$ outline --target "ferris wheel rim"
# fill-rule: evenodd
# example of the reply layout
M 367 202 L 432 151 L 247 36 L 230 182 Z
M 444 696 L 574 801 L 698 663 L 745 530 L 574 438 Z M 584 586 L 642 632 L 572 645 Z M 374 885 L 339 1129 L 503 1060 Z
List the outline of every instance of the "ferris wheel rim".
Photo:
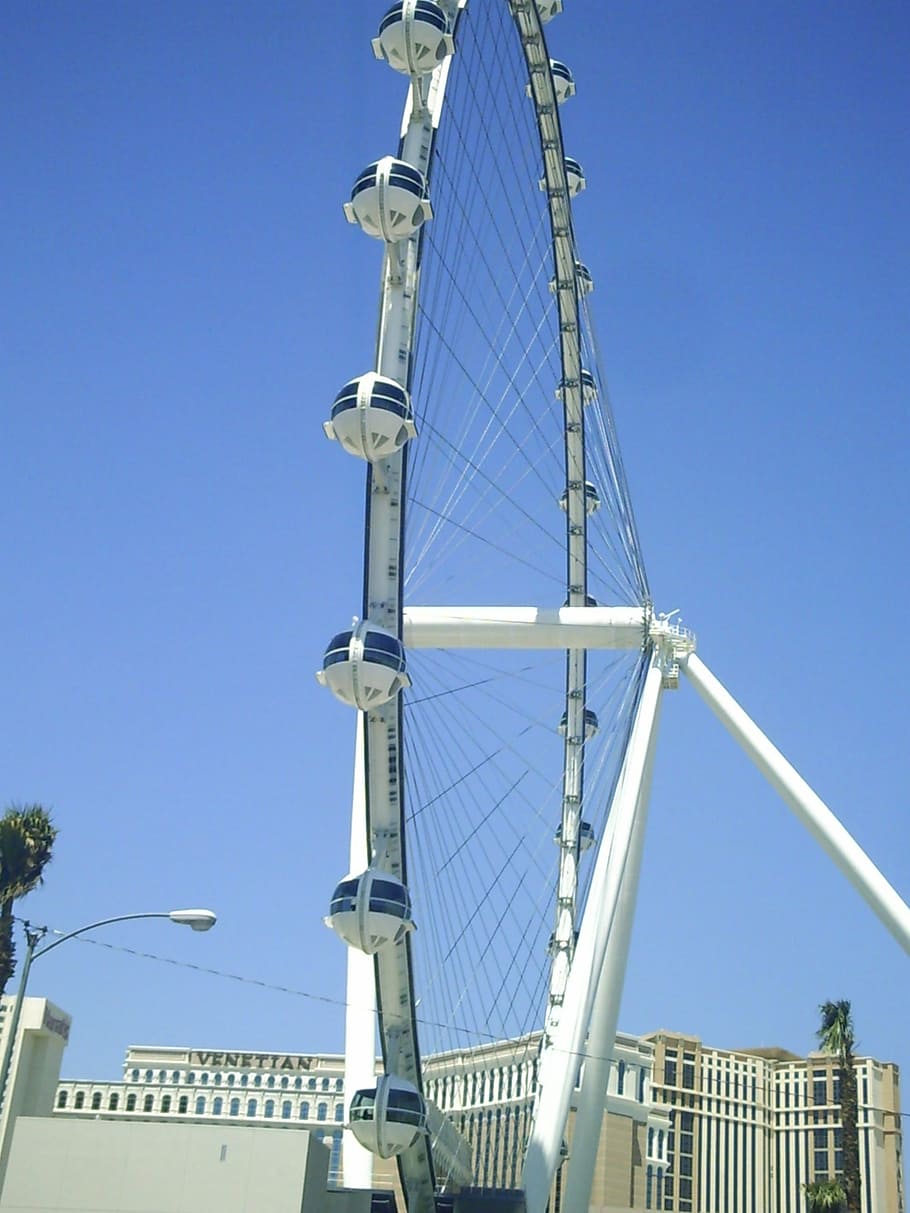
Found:
M 527 69 L 528 93 L 534 105 L 548 207 L 553 275 L 550 287 L 558 316 L 561 373 L 558 390 L 563 406 L 566 607 L 589 606 L 587 517 L 591 500 L 586 475 L 584 408 L 587 388 L 581 348 L 581 301 L 592 279 L 577 255 L 572 221 L 570 176 L 577 180 L 581 166 L 565 156 L 555 80 L 565 78 L 565 66 L 550 60 L 542 29 L 545 18 L 536 0 L 502 0 L 511 16 Z M 364 585 L 361 628 L 402 637 L 405 587 L 401 556 L 407 510 L 408 440 L 388 458 L 368 460 L 364 538 Z M 400 689 L 405 683 L 402 669 L 390 700 L 371 704 L 360 698 L 355 685 L 350 692 L 365 721 L 361 760 L 365 770 L 365 806 L 371 870 L 385 870 L 407 885 L 403 776 L 405 726 Z M 414 370 L 416 299 L 423 254 L 422 226 L 393 242 L 394 229 L 381 216 L 370 233 L 384 238 L 386 247 L 374 376 L 411 388 Z M 377 188 L 408 190 L 419 203 L 422 220 L 432 216 L 428 185 L 432 186 L 436 129 L 444 120 L 445 86 L 452 54 L 428 77 L 412 78 L 397 155 L 376 160 L 357 178 L 356 195 L 367 193 L 375 176 Z M 386 1070 L 422 1089 L 410 936 L 406 930 L 390 947 L 376 951 L 375 967 L 380 1034 Z M 571 742 L 587 728 L 585 649 L 566 653 L 563 807 L 560 848 L 569 857 L 574 847 L 576 872 L 568 881 L 577 886 L 578 841 L 582 825 L 583 763 Z M 402 1179 L 424 1192 L 435 1182 L 431 1152 L 417 1142 L 398 1156 Z M 569 963 L 574 939 L 574 900 L 570 917 L 557 926 Z M 452 35 L 456 34 L 467 0 L 448 0 Z M 426 145 L 419 160 L 408 134 L 417 122 Z M 399 298 L 402 278 L 412 302 L 404 309 Z M 402 0 L 401 11 L 414 14 L 419 0 Z M 397 823 L 388 802 L 393 783 Z M 561 7 L 557 0 L 548 6 L 548 17 Z M 385 504 L 373 509 L 380 493 L 386 494 Z M 354 216 L 356 196 L 345 210 Z M 354 393 L 363 405 L 360 386 Z

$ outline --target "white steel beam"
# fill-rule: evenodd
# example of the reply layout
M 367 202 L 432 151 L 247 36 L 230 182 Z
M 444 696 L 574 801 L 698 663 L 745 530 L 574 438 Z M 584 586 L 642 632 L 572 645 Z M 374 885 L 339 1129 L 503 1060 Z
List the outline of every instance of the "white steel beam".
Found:
M 910 909 L 847 830 L 697 656 L 693 652 L 682 663 L 683 669 L 701 696 L 765 776 L 905 950 L 910 954 Z
M 610 938 L 615 928 L 623 881 L 633 847 L 640 796 L 657 715 L 662 680 L 661 659 L 656 651 L 646 677 L 610 812 L 614 824 L 606 840 L 601 842 L 565 993 L 562 1013 L 552 1039 L 541 1054 L 536 1108 L 522 1173 L 528 1213 L 545 1213 L 559 1160 L 578 1067 L 583 1055 L 598 977 L 602 970 Z
M 345 1021 L 345 1067 L 344 1074 L 345 1122 L 350 1125 L 350 1101 L 357 1090 L 375 1086 L 376 1050 L 376 1026 L 373 958 L 351 946 L 347 950 L 347 987 Z M 349 866 L 350 873 L 359 874 L 369 866 L 370 858 L 367 845 L 366 798 L 364 763 L 364 714 L 358 711 L 356 727 Z M 350 1189 L 371 1189 L 373 1185 L 373 1155 L 356 1140 L 350 1128 L 344 1128 L 342 1142 L 342 1166 L 344 1187 Z
M 630 944 L 640 875 L 656 745 L 659 704 L 649 741 L 627 866 L 623 877 L 616 919 L 609 939 L 593 1005 L 574 1131 L 562 1204 L 567 1210 L 588 1209 L 604 1114 L 606 1095 Z
M 403 639 L 407 648 L 540 649 L 603 649 L 642 650 L 648 638 L 649 615 L 644 607 L 574 607 L 548 608 L 531 606 L 499 607 L 441 607 L 405 606 L 403 620 Z

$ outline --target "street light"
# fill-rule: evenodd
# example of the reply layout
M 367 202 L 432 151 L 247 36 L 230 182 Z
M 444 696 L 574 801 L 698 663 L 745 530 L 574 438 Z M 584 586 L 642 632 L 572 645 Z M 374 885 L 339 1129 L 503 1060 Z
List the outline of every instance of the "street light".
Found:
M 149 912 L 121 915 L 96 921 L 60 936 L 44 947 L 36 950 L 38 944 L 48 933 L 48 927 L 34 927 L 28 922 L 23 922 L 27 943 L 27 950 L 23 961 L 18 991 L 12 1010 L 0 1066 L 0 1114 L 3 1110 L 14 1046 L 32 962 L 67 941 L 102 926 L 137 919 L 165 918 L 177 924 L 188 925 L 193 931 L 207 931 L 217 922 L 216 914 L 209 909 L 183 909 L 164 912 Z

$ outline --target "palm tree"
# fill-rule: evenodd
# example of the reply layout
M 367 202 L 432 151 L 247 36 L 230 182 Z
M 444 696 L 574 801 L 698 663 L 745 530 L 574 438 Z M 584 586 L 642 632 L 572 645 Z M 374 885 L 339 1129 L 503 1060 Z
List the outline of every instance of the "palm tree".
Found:
M 0 997 L 14 972 L 13 904 L 41 883 L 44 870 L 50 860 L 57 831 L 47 810 L 38 804 L 14 805 L 9 807 L 0 819 Z
M 838 1066 L 843 1154 L 843 1177 L 841 1183 L 847 1213 L 860 1213 L 860 1169 L 858 1127 L 858 1099 L 854 1052 L 855 1038 L 850 1002 L 846 1000 L 824 1002 L 819 1008 L 821 1023 L 817 1036 L 822 1049 L 836 1057 Z
M 808 1204 L 808 1213 L 839 1213 L 846 1208 L 844 1190 L 837 1181 L 820 1181 L 804 1185 Z

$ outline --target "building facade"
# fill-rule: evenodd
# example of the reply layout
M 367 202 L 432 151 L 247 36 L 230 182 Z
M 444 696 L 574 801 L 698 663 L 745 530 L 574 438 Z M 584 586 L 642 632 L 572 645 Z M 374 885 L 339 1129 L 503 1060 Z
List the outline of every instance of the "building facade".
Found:
M 10 1057 L 8 1076 L 0 1110 L 0 1187 L 3 1182 L 11 1143 L 13 1127 L 20 1116 L 44 1115 L 51 1107 L 58 1082 L 63 1051 L 69 1038 L 71 1023 L 70 1016 L 43 997 L 26 997 L 23 1001 L 18 1028 Z M 0 1001 L 0 1055 L 4 1055 L 15 998 L 4 996 Z
M 836 1070 L 833 1059 L 820 1053 L 803 1058 L 778 1049 L 731 1051 L 708 1047 L 697 1037 L 662 1031 L 643 1037 L 619 1034 L 614 1051 L 589 1210 L 662 1210 L 668 1213 L 804 1213 L 804 1183 L 836 1176 L 842 1165 Z M 56 1116 L 259 1124 L 287 1130 L 306 1129 L 329 1147 L 329 1184 L 341 1184 L 341 1153 L 345 1119 L 344 1058 L 334 1054 L 276 1054 L 133 1046 L 127 1052 L 122 1080 L 110 1083 L 67 1081 L 58 1083 L 54 1104 Z M 471 1144 L 478 1187 L 518 1187 L 536 1080 L 539 1034 L 525 1037 L 437 1055 L 425 1060 L 425 1092 Z M 904 1213 L 898 1075 L 896 1066 L 865 1057 L 857 1061 L 863 1213 Z M 393 1164 L 376 1159 L 375 1186 L 394 1188 L 398 1179 Z M 571 1159 L 572 1117 L 565 1142 L 567 1159 L 554 1191 L 556 1207 Z
M 836 1059 L 817 1052 L 804 1059 L 781 1049 L 730 1051 L 709 1047 L 693 1036 L 658 1031 L 647 1038 L 655 1044 L 654 1097 L 670 1113 L 669 1166 L 663 1177 L 652 1176 L 650 1208 L 686 1213 L 805 1213 L 805 1183 L 834 1178 L 843 1170 Z M 904 1213 L 900 1110 L 897 1066 L 863 1057 L 857 1060 L 862 1213 Z

